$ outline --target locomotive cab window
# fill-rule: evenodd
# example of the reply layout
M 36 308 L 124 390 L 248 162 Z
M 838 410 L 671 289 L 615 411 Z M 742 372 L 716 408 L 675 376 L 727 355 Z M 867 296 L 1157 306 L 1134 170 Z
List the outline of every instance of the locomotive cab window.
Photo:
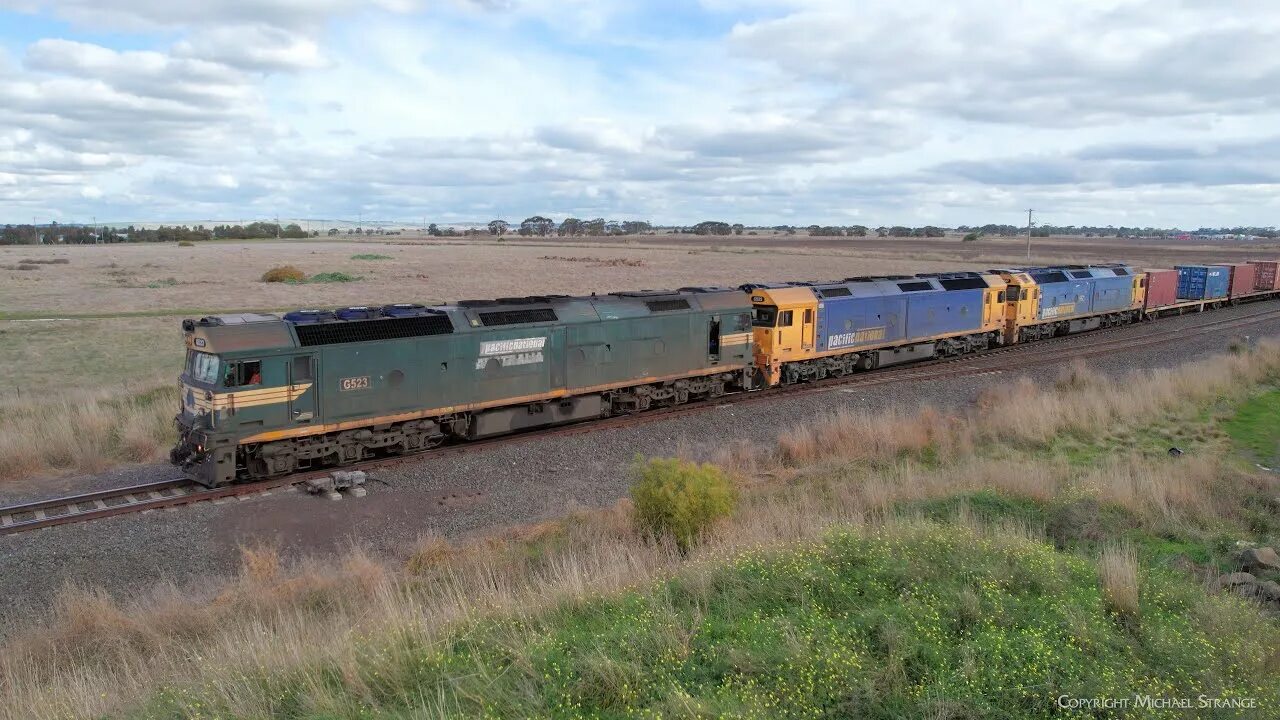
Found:
M 790 327 L 793 323 L 793 310 L 788 310 L 786 311 L 782 311 L 779 315 L 777 325 L 779 327 Z
M 261 361 L 253 361 L 242 361 L 230 363 L 227 367 L 225 377 L 225 387 L 243 387 L 261 384 Z
M 753 309 L 753 325 L 759 327 L 773 327 L 777 318 L 778 309 L 774 306 L 755 306 Z
M 219 358 L 215 355 L 197 351 L 190 351 L 187 365 L 188 376 L 195 382 L 212 384 L 218 380 Z

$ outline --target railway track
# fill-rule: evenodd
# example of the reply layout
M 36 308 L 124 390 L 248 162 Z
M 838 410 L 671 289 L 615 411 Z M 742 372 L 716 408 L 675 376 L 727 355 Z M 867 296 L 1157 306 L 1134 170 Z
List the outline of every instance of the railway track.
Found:
M 853 375 L 747 393 L 728 395 L 712 400 L 542 430 L 438 447 L 425 453 L 374 459 L 339 468 L 343 470 L 367 470 L 404 462 L 438 459 L 504 444 L 636 425 L 727 406 L 859 387 L 980 375 L 1007 369 L 1002 365 L 1007 356 L 1018 357 L 1016 370 L 1058 363 L 1066 359 L 1086 359 L 1130 348 L 1173 342 L 1194 335 L 1246 327 L 1280 318 L 1280 307 L 1231 318 L 1213 318 L 1187 326 L 1161 328 L 1158 324 L 1127 325 L 985 351 L 963 356 L 913 363 Z M 330 473 L 331 469 L 212 489 L 206 488 L 187 479 L 175 479 L 0 507 L 0 535 L 9 535 L 60 525 L 199 503 L 243 499 L 287 489 Z

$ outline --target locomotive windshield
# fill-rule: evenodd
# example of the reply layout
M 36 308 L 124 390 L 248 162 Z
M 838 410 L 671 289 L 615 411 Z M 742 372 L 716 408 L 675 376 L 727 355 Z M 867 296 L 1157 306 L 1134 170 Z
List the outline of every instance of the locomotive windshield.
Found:
M 187 368 L 188 375 L 193 381 L 211 384 L 217 382 L 220 362 L 216 355 L 197 351 L 190 351 Z
M 776 306 L 755 306 L 753 309 L 753 325 L 759 327 L 774 327 L 777 318 L 778 310 Z

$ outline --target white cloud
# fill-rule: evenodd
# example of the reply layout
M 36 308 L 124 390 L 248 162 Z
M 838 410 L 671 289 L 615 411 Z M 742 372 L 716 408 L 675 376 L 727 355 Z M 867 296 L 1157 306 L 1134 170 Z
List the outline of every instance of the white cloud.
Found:
M 485 220 L 494 213 L 634 217 L 683 222 L 718 216 L 752 222 L 952 223 L 1017 219 L 1018 207 L 1047 207 L 1058 222 L 1101 223 L 1142 216 L 1177 224 L 1267 222 L 1279 190 L 1280 55 L 1272 53 L 1280 15 L 1250 0 L 1213 4 L 1124 0 L 968 3 L 945 5 L 917 0 L 855 5 L 841 0 L 704 0 L 699 4 L 639 4 L 605 0 L 386 0 L 372 5 L 344 0 L 231 0 L 217 3 L 99 0 L 0 1 L 0 5 L 44 13 L 70 23 L 64 37 L 36 37 L 0 56 L 0 200 L 19 213 L 145 217 L 292 215 Z

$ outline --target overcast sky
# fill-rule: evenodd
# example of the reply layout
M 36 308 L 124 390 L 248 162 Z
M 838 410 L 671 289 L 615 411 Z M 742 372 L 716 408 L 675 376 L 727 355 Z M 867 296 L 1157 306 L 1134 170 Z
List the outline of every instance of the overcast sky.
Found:
M 981 2 L 814 0 L 288 0 L 0 0 L 0 222 L 119 220 L 334 218 L 454 222 L 538 214 L 687 223 L 710 218 L 760 224 L 968 224 L 1023 221 L 1030 205 L 1049 223 L 1175 226 L 1276 224 L 1280 184 L 1280 6 L 1272 0 L 985 0 Z

